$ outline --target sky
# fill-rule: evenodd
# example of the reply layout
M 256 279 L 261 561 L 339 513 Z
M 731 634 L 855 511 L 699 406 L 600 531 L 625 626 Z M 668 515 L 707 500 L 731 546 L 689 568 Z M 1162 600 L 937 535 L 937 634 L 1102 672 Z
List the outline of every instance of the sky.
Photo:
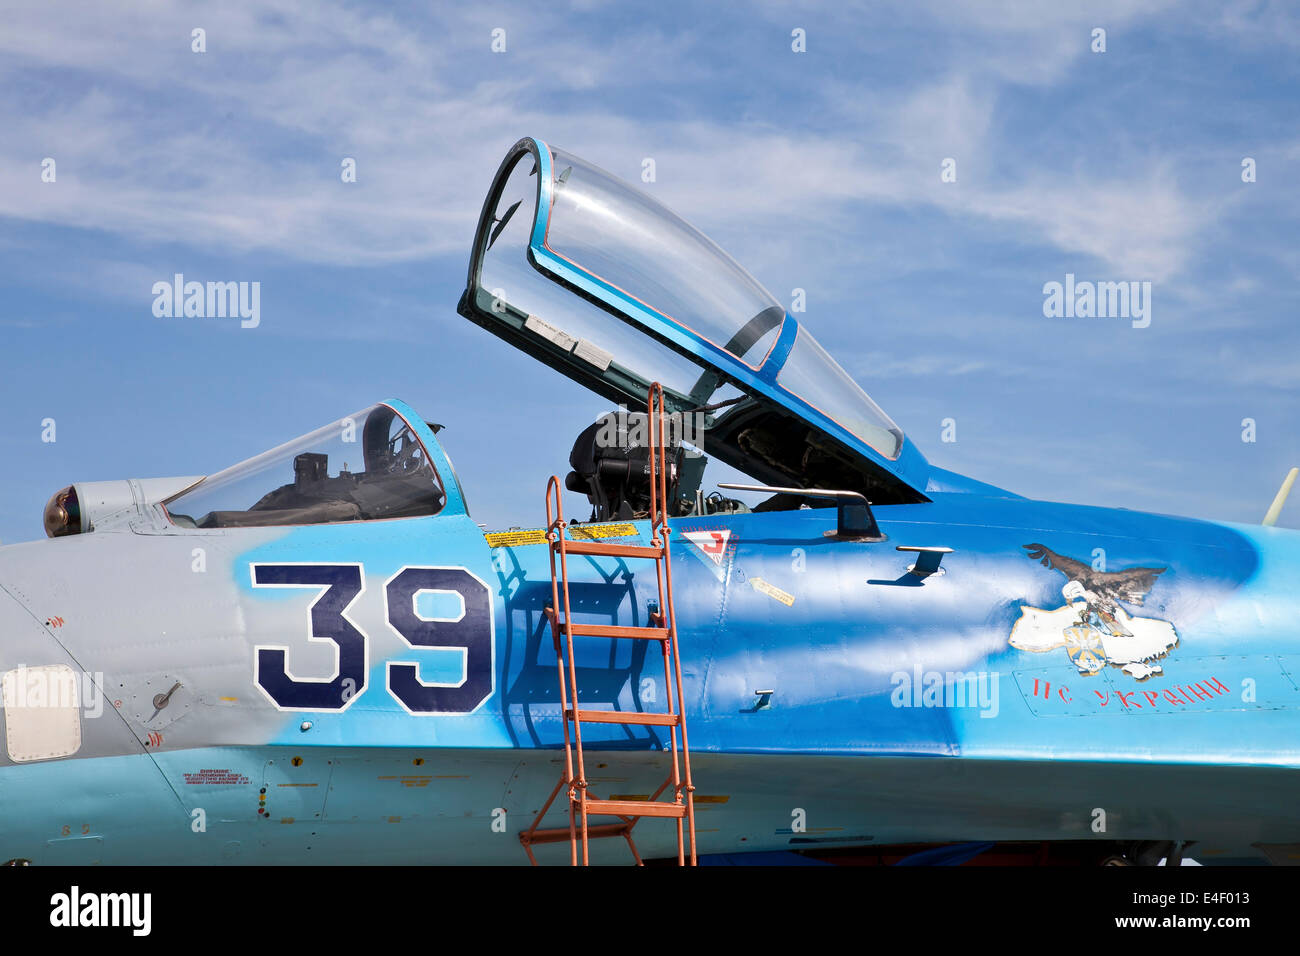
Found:
M 562 3 L 98 2 L 0 3 L 0 439 L 0 542 L 39 539 L 45 500 L 70 482 L 211 473 L 377 401 L 399 397 L 439 424 L 476 520 L 492 527 L 540 525 L 546 477 L 565 470 L 573 438 L 606 404 L 456 315 L 479 209 L 501 157 L 518 138 L 532 134 L 636 183 L 713 237 L 789 308 L 797 288 L 807 297 L 800 319 L 935 464 L 1031 497 L 1257 523 L 1300 449 L 1300 14 L 1286 2 L 951 2 Z M 177 273 L 196 281 L 259 282 L 261 320 L 155 316 L 153 286 Z M 1045 285 L 1074 281 L 1150 283 L 1150 319 L 1045 315 Z M 1290 502 L 1279 523 L 1300 528 L 1300 501 Z M 644 159 L 654 159 L 655 182 L 640 182 Z M 355 159 L 356 182 L 341 177 L 343 159 Z

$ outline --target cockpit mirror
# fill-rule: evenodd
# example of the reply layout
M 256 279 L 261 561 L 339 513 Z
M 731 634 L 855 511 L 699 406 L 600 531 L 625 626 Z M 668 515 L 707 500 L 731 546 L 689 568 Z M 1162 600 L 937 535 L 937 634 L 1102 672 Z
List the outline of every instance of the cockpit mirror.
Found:
M 719 483 L 717 487 L 726 489 L 787 495 L 798 498 L 826 499 L 835 500 L 837 508 L 837 526 L 834 533 L 827 532 L 827 536 L 842 540 L 869 542 L 885 541 L 887 537 L 880 530 L 869 501 L 861 493 L 846 490 L 809 489 L 726 483 Z

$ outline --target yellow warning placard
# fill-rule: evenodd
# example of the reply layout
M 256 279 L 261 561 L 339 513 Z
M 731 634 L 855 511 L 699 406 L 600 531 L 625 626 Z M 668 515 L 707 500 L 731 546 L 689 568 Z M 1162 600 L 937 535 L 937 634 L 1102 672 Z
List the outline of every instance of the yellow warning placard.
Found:
M 490 548 L 517 547 L 546 543 L 546 533 L 544 529 L 529 529 L 527 530 L 513 530 L 485 533 L 485 538 Z M 636 536 L 638 532 L 636 526 L 630 523 L 585 525 L 575 526 L 569 529 L 570 537 L 575 540 L 588 540 Z
M 515 530 L 485 533 L 485 538 L 490 548 L 526 546 L 545 543 L 546 535 L 544 529 L 533 529 L 531 530 Z
M 571 538 L 578 539 L 594 539 L 636 536 L 638 532 L 634 524 L 627 523 L 620 524 L 584 525 L 570 528 Z
M 749 578 L 749 580 L 754 589 L 788 606 L 792 606 L 795 600 L 794 596 L 759 577 Z

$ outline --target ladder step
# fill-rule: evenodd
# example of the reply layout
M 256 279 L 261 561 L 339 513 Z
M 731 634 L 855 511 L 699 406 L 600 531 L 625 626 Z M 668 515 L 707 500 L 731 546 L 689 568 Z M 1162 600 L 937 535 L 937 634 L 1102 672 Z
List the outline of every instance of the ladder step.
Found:
M 654 546 L 616 544 L 596 541 L 564 539 L 565 552 L 569 554 L 653 559 L 663 556 L 663 547 Z M 555 541 L 551 547 L 558 553 L 560 545 Z
M 602 800 L 587 799 L 586 806 L 588 815 L 597 814 L 607 814 L 637 817 L 685 818 L 685 805 L 675 803 L 656 801 Z
M 526 844 L 544 844 L 558 842 L 569 842 L 571 833 L 567 827 L 562 828 L 539 829 L 529 838 L 526 833 L 520 835 L 521 841 Z M 588 825 L 588 839 L 622 836 L 632 824 L 627 823 Z
M 678 726 L 680 722 L 679 714 L 652 713 L 629 711 L 605 711 L 578 709 L 578 720 L 586 722 L 637 725 Z M 564 716 L 573 720 L 574 713 L 573 709 L 567 709 Z
M 646 627 L 611 625 L 580 624 L 575 623 L 571 625 L 572 633 L 576 636 L 640 639 L 663 641 L 668 639 L 668 629 L 663 627 Z M 564 623 L 559 623 L 562 628 Z

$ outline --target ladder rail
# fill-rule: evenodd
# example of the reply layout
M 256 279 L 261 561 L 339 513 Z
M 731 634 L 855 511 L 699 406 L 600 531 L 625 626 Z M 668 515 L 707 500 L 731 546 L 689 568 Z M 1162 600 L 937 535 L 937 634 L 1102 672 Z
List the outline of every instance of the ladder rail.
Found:
M 647 423 L 649 427 L 648 457 L 650 484 L 650 501 L 649 524 L 652 543 L 660 547 L 661 558 L 655 559 L 658 612 L 664 616 L 670 638 L 664 644 L 663 658 L 665 681 L 664 685 L 667 710 L 672 714 L 676 711 L 670 667 L 673 638 L 671 591 L 666 590 L 662 562 L 668 555 L 669 529 L 667 525 L 665 439 L 663 417 L 663 393 L 659 382 L 654 382 L 649 389 L 647 399 Z M 675 802 L 680 803 L 679 757 L 677 743 L 677 727 L 669 727 L 669 736 L 671 767 L 669 779 L 672 783 Z M 684 863 L 682 819 L 678 817 L 675 821 L 679 866 Z
M 693 799 L 694 786 L 691 776 L 685 710 L 672 584 L 670 536 L 667 507 L 667 474 L 664 395 L 661 384 L 655 381 L 649 388 L 647 406 L 651 435 L 650 447 L 651 497 L 651 528 L 653 536 L 657 522 L 662 543 L 662 562 L 655 562 L 661 612 L 665 617 L 668 635 L 665 657 L 666 672 L 669 656 L 673 660 L 674 680 L 666 676 L 666 691 L 670 698 L 669 711 L 674 710 L 671 702 L 672 690 L 675 686 L 677 704 L 681 714 L 679 725 L 681 733 L 681 769 L 684 773 L 684 781 L 679 772 L 676 732 L 678 728 L 669 728 L 672 751 L 672 775 L 675 801 L 681 802 L 684 787 L 691 865 L 697 865 Z M 684 865 L 684 846 L 683 821 L 678 819 L 678 865 Z
M 554 534 L 553 547 L 549 548 L 552 565 L 553 593 L 558 589 L 562 598 L 564 619 L 562 628 L 569 673 L 569 684 L 573 693 L 573 747 L 566 746 L 566 767 L 569 771 L 570 787 L 570 816 L 574 815 L 574 794 L 576 790 L 577 814 L 581 837 L 581 849 L 582 865 L 589 865 L 588 782 L 586 778 L 584 749 L 582 743 L 582 724 L 577 712 L 578 685 L 573 640 L 572 616 L 568 584 L 566 527 L 559 485 L 558 476 L 552 476 L 548 483 L 548 538 Z M 562 699 L 562 720 L 567 738 L 569 721 L 563 712 L 568 709 L 567 699 Z M 554 486 L 556 514 L 553 523 L 550 512 L 550 491 Z M 558 550 L 560 579 L 564 586 L 559 589 L 555 573 L 555 555 Z M 576 844 L 572 844 L 573 862 L 576 866 Z M 573 752 L 576 748 L 576 769 L 573 765 Z
M 561 650 L 560 632 L 556 627 L 556 615 L 560 607 L 559 594 L 559 580 L 564 581 L 564 609 L 566 625 L 569 618 L 569 598 L 567 572 L 561 580 L 556 577 L 556 555 L 554 549 L 548 547 L 551 570 L 552 593 L 549 620 L 556 656 L 562 712 L 569 707 L 564 668 L 564 656 Z M 562 539 L 565 525 L 560 484 L 557 476 L 552 476 L 547 483 L 546 502 L 547 524 L 546 533 L 548 540 L 553 533 Z M 576 825 L 572 795 L 574 772 L 568 721 L 564 719 L 563 726 L 565 757 L 565 771 L 559 785 L 570 784 L 570 796 L 568 806 L 571 852 L 571 865 L 576 865 Z M 536 819 L 530 833 L 534 832 L 549 805 L 549 799 L 547 805 Z M 552 492 L 554 492 L 555 514 L 552 518 Z M 561 563 L 563 568 L 564 555 L 561 550 Z M 576 707 L 576 676 L 574 687 Z

